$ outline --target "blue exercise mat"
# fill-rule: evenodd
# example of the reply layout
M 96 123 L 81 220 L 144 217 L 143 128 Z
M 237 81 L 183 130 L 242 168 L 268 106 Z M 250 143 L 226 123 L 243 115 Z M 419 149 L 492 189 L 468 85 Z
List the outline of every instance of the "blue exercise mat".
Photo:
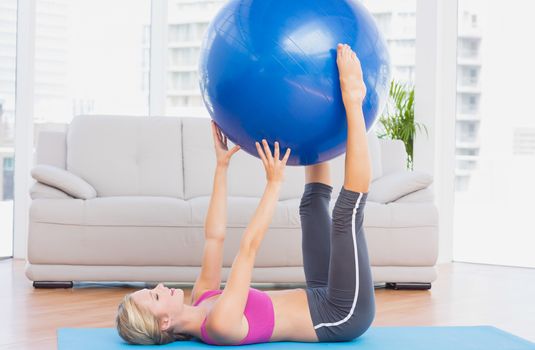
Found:
M 535 350 L 535 344 L 512 334 L 491 326 L 423 327 L 372 327 L 360 337 L 349 342 L 315 343 L 293 342 L 277 342 L 246 345 L 242 347 L 258 350 L 279 349 L 301 350 L 322 348 L 372 350 L 531 350 Z M 58 350 L 82 350 L 86 349 L 99 350 L 135 349 L 139 350 L 160 349 L 199 349 L 216 348 L 215 346 L 205 344 L 197 340 L 185 341 L 180 341 L 160 346 L 138 346 L 126 344 L 118 335 L 114 328 L 60 328 L 58 332 Z M 236 350 L 236 346 L 217 346 L 217 348 L 232 348 Z

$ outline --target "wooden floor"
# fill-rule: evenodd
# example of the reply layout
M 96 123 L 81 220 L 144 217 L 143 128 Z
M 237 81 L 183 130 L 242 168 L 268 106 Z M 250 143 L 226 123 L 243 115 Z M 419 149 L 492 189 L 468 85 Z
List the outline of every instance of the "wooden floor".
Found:
M 535 342 L 535 269 L 529 269 L 461 263 L 438 264 L 438 279 L 429 291 L 403 291 L 376 289 L 377 312 L 373 326 L 391 326 L 434 325 L 438 326 L 491 325 Z M 76 284 L 74 289 L 34 289 L 24 274 L 24 260 L 0 260 L 0 349 L 56 349 L 56 329 L 62 327 L 113 327 L 117 305 L 124 294 L 138 288 L 144 288 L 142 284 L 133 285 L 115 284 Z

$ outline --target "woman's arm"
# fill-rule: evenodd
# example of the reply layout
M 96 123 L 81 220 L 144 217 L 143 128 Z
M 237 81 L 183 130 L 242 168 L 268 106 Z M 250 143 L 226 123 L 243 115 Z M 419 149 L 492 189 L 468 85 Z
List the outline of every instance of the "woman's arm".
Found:
M 242 237 L 239 251 L 235 258 L 224 290 L 214 306 L 207 321 L 209 333 L 218 343 L 233 343 L 232 334 L 240 334 L 243 326 L 242 322 L 243 314 L 247 301 L 252 274 L 256 255 L 265 234 L 272 219 L 279 196 L 280 189 L 282 185 L 284 168 L 289 157 L 290 151 L 288 148 L 283 159 L 279 161 L 279 145 L 275 142 L 275 158 L 272 154 L 264 139 L 264 145 L 265 155 L 257 143 L 257 149 L 266 169 L 267 183 L 263 195 L 250 223 L 247 227 Z
M 279 159 L 280 155 L 279 144 L 275 141 L 275 154 L 273 156 L 266 140 L 262 140 L 264 152 L 257 141 L 256 145 L 257 149 L 266 171 L 267 184 L 260 202 L 256 210 L 250 223 L 247 227 L 242 237 L 241 245 L 246 247 L 250 246 L 251 249 L 257 251 L 271 221 L 279 195 L 280 188 L 284 179 L 284 170 L 291 151 L 288 147 L 283 159 Z
M 212 120 L 212 130 L 217 161 L 213 184 L 213 188 L 205 223 L 205 242 L 203 254 L 201 271 L 194 285 L 191 295 L 191 303 L 195 300 L 198 293 L 208 289 L 219 289 L 221 281 L 221 273 L 223 257 L 223 249 L 226 232 L 227 216 L 227 174 L 228 166 L 231 156 L 239 150 L 239 146 L 234 147 L 231 151 L 228 151 L 227 140 Z
M 224 241 L 226 233 L 227 215 L 227 173 L 228 167 L 223 165 L 217 165 L 214 176 L 212 192 L 205 222 L 205 239 L 207 240 L 211 239 L 219 241 Z
M 228 151 L 227 138 L 222 133 L 213 120 L 211 123 L 216 157 L 216 167 L 211 197 L 205 223 L 205 240 L 224 241 L 226 232 L 227 216 L 227 173 L 230 160 L 233 154 L 239 150 L 240 146 L 236 145 L 232 150 Z
M 282 184 L 281 182 L 268 182 L 264 190 L 262 197 L 256 210 L 249 224 L 245 230 L 241 240 L 241 245 L 245 248 L 249 248 L 254 251 L 258 250 L 274 214 L 276 206 L 279 196 L 280 188 Z

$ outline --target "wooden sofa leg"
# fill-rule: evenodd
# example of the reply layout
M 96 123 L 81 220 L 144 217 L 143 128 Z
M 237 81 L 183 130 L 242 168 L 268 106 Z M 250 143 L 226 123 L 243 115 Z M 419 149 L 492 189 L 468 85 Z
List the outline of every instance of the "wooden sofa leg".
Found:
M 427 290 L 431 289 L 431 283 L 427 283 L 405 282 L 399 282 L 397 283 L 387 282 L 385 286 L 386 289 L 405 290 Z
M 72 288 L 73 286 L 73 282 L 71 281 L 34 281 L 33 284 L 34 288 Z

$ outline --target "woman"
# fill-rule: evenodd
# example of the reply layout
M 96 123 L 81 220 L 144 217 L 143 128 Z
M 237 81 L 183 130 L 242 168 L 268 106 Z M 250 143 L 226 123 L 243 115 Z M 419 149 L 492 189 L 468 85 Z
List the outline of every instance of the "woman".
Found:
M 213 122 L 212 129 L 216 148 L 217 164 L 212 195 L 205 224 L 205 243 L 201 272 L 194 285 L 189 303 L 184 300 L 184 292 L 180 289 L 169 289 L 160 284 L 153 289 L 144 289 L 126 296 L 119 306 L 117 318 L 117 328 L 122 338 L 131 343 L 142 344 L 161 344 L 196 337 L 209 344 L 230 345 L 283 341 L 318 342 L 351 340 L 363 334 L 370 327 L 375 315 L 374 291 L 363 228 L 363 212 L 371 175 L 362 105 L 366 92 L 359 60 L 348 45 L 338 44 L 337 58 L 343 102 L 346 109 L 348 128 L 344 183 L 330 218 L 328 207 L 332 190 L 329 165 L 324 163 L 305 167 L 305 187 L 299 210 L 301 218 L 303 259 L 307 288 L 272 291 L 262 291 L 249 287 L 256 255 L 274 213 L 290 149 L 281 160 L 279 146 L 276 141 L 273 156 L 265 140 L 255 145 L 266 171 L 267 184 L 259 205 L 242 237 L 239 251 L 235 258 L 224 290 L 220 291 L 222 255 L 226 224 L 226 184 L 227 168 L 231 157 L 239 150 L 239 145 L 228 151 L 226 139 Z

